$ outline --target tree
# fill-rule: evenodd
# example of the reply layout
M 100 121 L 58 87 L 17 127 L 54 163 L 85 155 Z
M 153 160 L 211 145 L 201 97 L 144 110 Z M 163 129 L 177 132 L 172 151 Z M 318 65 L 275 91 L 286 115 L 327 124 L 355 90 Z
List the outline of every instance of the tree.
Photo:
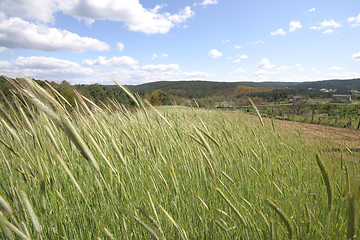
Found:
M 346 118 L 347 116 L 349 120 L 348 123 L 344 126 L 347 127 L 351 127 L 353 118 L 357 118 L 360 116 L 358 115 L 359 109 L 359 105 L 351 104 L 349 105 L 344 105 L 341 109 L 341 115 Z
M 153 105 L 169 105 L 170 103 L 170 98 L 168 94 L 165 91 L 161 90 L 154 90 L 150 96 L 150 103 Z

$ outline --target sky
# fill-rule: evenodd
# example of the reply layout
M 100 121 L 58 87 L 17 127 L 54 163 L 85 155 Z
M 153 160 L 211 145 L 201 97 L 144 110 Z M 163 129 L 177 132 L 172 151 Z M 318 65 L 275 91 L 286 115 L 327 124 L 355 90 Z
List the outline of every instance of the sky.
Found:
M 254 81 L 258 82 L 271 81 L 293 82 L 360 78 L 360 0 L 184 0 L 180 1 L 160 0 L 11 0 L 0 0 L 0 75 L 15 77 L 27 76 L 32 78 L 59 82 L 65 80 L 73 84 L 112 84 L 114 80 L 122 84 L 139 84 L 157 81 L 200 80 L 229 82 Z

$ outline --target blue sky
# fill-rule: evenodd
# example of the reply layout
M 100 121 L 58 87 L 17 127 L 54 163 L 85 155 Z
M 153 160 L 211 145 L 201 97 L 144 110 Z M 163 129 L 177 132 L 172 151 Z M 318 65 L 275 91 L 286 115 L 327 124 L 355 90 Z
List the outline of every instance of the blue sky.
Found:
M 112 78 L 123 84 L 137 84 L 162 80 L 250 81 L 310 81 L 330 79 L 341 79 L 360 78 L 360 0 L 253 0 L 249 1 L 235 0 L 184 0 L 180 1 L 126 0 L 0 0 L 0 74 L 13 77 L 24 76 L 57 81 L 66 80 L 72 83 L 93 83 L 110 84 Z

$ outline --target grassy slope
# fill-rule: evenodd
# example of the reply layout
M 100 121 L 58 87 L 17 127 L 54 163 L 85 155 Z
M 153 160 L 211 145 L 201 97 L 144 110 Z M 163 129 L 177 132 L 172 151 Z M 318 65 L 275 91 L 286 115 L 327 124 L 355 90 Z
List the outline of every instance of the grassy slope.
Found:
M 3 217 L 0 218 L 2 224 L 19 230 L 18 235 L 27 233 L 34 239 L 92 239 L 96 238 L 133 239 L 155 238 L 162 239 L 234 239 L 242 237 L 248 239 L 282 239 L 289 237 L 304 239 L 344 239 L 355 224 L 348 225 L 352 218 L 347 209 L 350 194 L 355 188 L 355 176 L 360 175 L 357 157 L 346 152 L 335 153 L 330 151 L 334 146 L 326 143 L 318 147 L 309 139 L 297 132 L 278 129 L 269 122 L 263 127 L 256 121 L 239 112 L 226 112 L 176 107 L 134 109 L 130 112 L 118 105 L 114 105 L 112 110 L 100 110 L 93 106 L 91 111 L 81 102 L 71 115 L 36 86 L 29 83 L 24 86 L 32 92 L 33 108 L 19 104 L 16 111 L 3 107 L 7 114 L 2 116 L 0 136 L 2 143 L 0 147 L 0 179 L 3 187 L 0 192 Z M 324 165 L 316 161 L 317 153 Z M 4 239 L 6 231 L 2 230 L 0 237 Z M 327 174 L 329 183 L 324 184 Z M 329 210 L 329 198 L 332 206 Z

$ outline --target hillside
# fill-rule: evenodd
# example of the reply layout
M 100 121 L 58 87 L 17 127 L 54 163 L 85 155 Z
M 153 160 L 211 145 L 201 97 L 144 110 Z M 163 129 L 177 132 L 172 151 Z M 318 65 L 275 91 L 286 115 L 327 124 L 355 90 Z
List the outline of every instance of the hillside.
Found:
M 216 101 L 220 101 L 227 100 L 241 102 L 240 105 L 246 103 L 240 99 L 254 98 L 255 97 L 260 98 L 259 103 L 263 101 L 271 102 L 276 101 L 283 101 L 292 96 L 297 95 L 307 96 L 311 98 L 326 98 L 331 97 L 332 93 L 318 91 L 321 89 L 337 89 L 336 94 L 349 94 L 350 90 L 360 90 L 360 79 L 352 79 L 348 80 L 329 80 L 310 82 L 221 82 L 199 81 L 162 81 L 130 86 L 127 87 L 133 91 L 142 94 L 150 94 L 157 90 L 161 90 L 172 96 L 190 99 L 193 98 L 210 98 Z
M 337 80 L 325 80 L 310 82 L 226 82 L 196 81 L 165 81 L 153 82 L 144 84 L 136 85 L 128 85 L 129 89 L 137 91 L 151 91 L 159 89 L 166 91 L 171 89 L 194 90 L 198 89 L 205 90 L 212 90 L 234 88 L 240 85 L 245 86 L 256 88 L 258 87 L 265 88 L 295 88 L 299 89 L 304 88 L 309 88 L 320 89 L 320 88 L 344 90 L 360 90 L 360 77 L 359 79 Z
M 250 84 L 246 85 L 238 82 L 220 82 L 198 81 L 163 81 L 159 82 L 148 83 L 134 86 L 128 86 L 129 89 L 136 92 L 151 92 L 155 90 L 162 90 L 167 92 L 171 95 L 175 95 L 188 98 L 201 98 L 205 97 L 226 96 L 230 96 L 234 97 L 240 94 L 246 94 L 256 92 L 269 92 L 275 89 L 274 87 L 269 87 L 257 85 L 249 86 Z
M 262 104 L 268 102 L 283 102 L 296 95 L 300 95 L 310 98 L 329 98 L 334 92 L 322 92 L 318 90 L 322 88 L 329 89 L 337 89 L 336 94 L 349 94 L 351 90 L 360 90 L 360 79 L 352 79 L 350 80 L 330 80 L 311 82 L 224 82 L 198 81 L 162 81 L 136 85 L 130 85 L 126 86 L 133 92 L 136 92 L 150 101 L 153 105 L 166 105 L 170 104 L 183 105 L 187 104 L 189 99 L 195 99 L 202 106 L 215 106 L 222 103 L 228 106 L 240 106 L 247 105 L 249 96 L 258 104 Z M 72 85 L 64 80 L 61 84 L 51 82 L 50 85 L 67 98 L 69 102 L 74 103 L 75 92 L 71 91 L 75 89 L 83 95 L 97 103 L 103 102 L 107 102 L 109 98 L 114 99 L 119 102 L 126 105 L 131 104 L 131 100 L 126 95 L 117 85 L 102 85 L 98 84 L 82 85 Z M 0 89 L 8 99 L 12 94 L 8 91 L 14 87 L 6 80 L 4 76 L 0 76 Z M 45 81 L 40 80 L 36 80 L 40 85 L 45 86 Z

